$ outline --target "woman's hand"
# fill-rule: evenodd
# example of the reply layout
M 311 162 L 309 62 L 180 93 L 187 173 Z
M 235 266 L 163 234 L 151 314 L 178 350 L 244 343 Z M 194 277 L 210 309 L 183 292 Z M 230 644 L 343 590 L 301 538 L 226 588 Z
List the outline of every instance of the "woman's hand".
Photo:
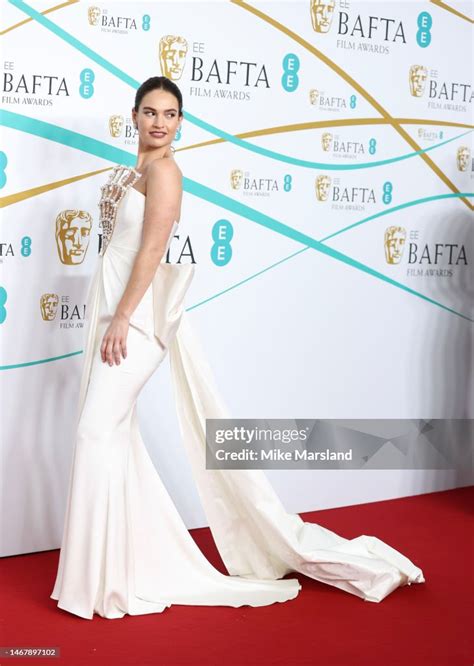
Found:
M 121 354 L 125 360 L 127 353 L 126 345 L 129 325 L 129 319 L 126 315 L 120 314 L 115 314 L 104 335 L 101 345 L 100 350 L 102 361 L 108 362 L 111 367 L 115 362 L 118 366 L 120 364 Z

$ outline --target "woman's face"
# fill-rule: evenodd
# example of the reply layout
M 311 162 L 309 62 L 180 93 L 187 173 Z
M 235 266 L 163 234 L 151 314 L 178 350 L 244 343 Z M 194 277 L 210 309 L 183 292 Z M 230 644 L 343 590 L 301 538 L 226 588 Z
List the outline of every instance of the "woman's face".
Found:
M 174 141 L 176 131 L 180 125 L 182 119 L 178 115 L 178 101 L 172 93 L 161 89 L 156 89 L 147 93 L 143 98 L 139 107 L 138 112 L 132 111 L 133 120 L 137 126 L 141 142 L 143 146 L 151 149 L 169 145 Z

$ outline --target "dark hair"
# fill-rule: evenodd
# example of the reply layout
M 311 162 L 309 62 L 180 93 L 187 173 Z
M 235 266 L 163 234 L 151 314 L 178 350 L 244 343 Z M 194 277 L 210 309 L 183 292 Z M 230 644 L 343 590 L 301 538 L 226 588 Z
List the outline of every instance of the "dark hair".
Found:
M 177 85 L 168 78 L 164 76 L 154 76 L 156 77 L 151 77 L 142 83 L 136 92 L 134 110 L 137 111 L 144 96 L 153 89 L 162 89 L 174 95 L 178 101 L 178 115 L 182 116 L 183 101 L 181 92 Z

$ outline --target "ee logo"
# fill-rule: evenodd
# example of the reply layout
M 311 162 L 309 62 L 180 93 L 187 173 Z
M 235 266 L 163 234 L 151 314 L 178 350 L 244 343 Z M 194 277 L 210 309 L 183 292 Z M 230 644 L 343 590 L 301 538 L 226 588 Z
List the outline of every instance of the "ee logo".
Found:
M 223 266 L 229 263 L 232 257 L 232 251 L 231 242 L 233 235 L 233 228 L 229 220 L 221 219 L 214 224 L 212 228 L 212 235 L 213 243 L 210 254 L 214 264 L 218 266 Z

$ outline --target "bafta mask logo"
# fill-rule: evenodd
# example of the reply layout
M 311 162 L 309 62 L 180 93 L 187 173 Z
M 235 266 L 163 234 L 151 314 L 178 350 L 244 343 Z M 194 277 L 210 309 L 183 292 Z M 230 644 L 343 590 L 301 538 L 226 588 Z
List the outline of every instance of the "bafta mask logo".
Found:
M 313 30 L 319 33 L 327 33 L 330 29 L 333 17 L 335 6 L 335 0 L 310 0 L 310 12 Z
M 112 115 L 109 119 L 109 127 L 110 135 L 114 138 L 120 137 L 123 128 L 124 120 L 123 116 L 119 115 Z
M 40 306 L 42 318 L 45 321 L 52 321 L 56 316 L 59 300 L 58 294 L 48 293 L 44 293 L 40 298 Z
M 318 201 L 327 201 L 329 194 L 329 190 L 331 183 L 331 178 L 326 175 L 319 175 L 315 181 L 315 185 L 316 197 Z
M 188 47 L 186 39 L 180 36 L 166 35 L 161 38 L 159 44 L 159 57 L 162 74 L 172 80 L 177 80 L 181 78 L 185 64 Z
M 95 6 L 91 6 L 89 7 L 88 8 L 88 20 L 89 24 L 95 26 L 99 25 L 100 16 L 101 14 L 101 10 L 99 7 Z
M 403 227 L 397 226 L 391 226 L 386 229 L 384 236 L 384 240 L 385 258 L 387 263 L 392 265 L 399 264 L 402 257 L 406 240 L 406 231 Z
M 309 95 L 310 103 L 313 105 L 317 105 L 319 96 L 319 91 L 316 89 L 312 89 L 309 91 Z
M 230 174 L 230 178 L 231 184 L 232 189 L 236 190 L 240 188 L 242 183 L 243 175 L 243 171 L 238 169 L 233 169 Z
M 331 147 L 333 137 L 331 133 L 327 132 L 324 132 L 321 138 L 322 145 L 323 151 L 329 151 Z
M 62 263 L 68 265 L 76 265 L 81 264 L 85 256 L 89 242 L 92 223 L 92 217 L 88 212 L 80 210 L 68 209 L 61 212 L 56 219 L 56 227 L 55 234 L 58 253 Z
M 456 156 L 457 166 L 458 170 L 464 172 L 468 171 L 469 161 L 470 163 L 470 150 L 468 146 L 462 146 L 458 147 Z
M 409 78 L 410 94 L 415 97 L 419 97 L 423 96 L 425 90 L 425 86 L 427 78 L 427 68 L 421 65 L 412 65 L 409 70 Z

